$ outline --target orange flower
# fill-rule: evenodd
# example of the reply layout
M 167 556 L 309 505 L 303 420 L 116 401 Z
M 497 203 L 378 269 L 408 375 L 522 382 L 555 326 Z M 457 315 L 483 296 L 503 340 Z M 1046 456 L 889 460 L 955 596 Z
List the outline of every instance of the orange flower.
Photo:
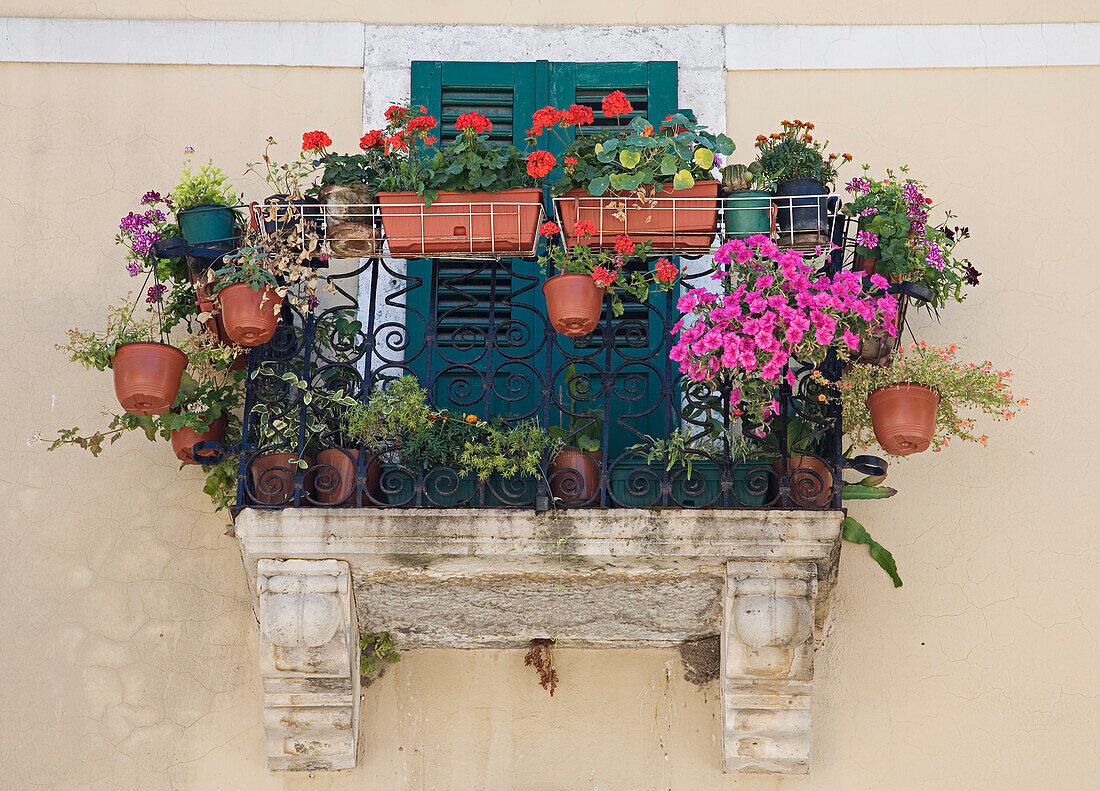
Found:
M 644 126 L 642 133 L 643 136 L 648 136 L 652 135 L 653 130 L 653 126 L 648 124 Z
M 470 424 L 476 423 L 478 420 L 477 416 L 472 414 L 466 414 L 465 421 Z
M 843 157 L 846 162 L 850 162 L 853 158 L 851 154 L 849 153 L 845 153 L 844 152 Z

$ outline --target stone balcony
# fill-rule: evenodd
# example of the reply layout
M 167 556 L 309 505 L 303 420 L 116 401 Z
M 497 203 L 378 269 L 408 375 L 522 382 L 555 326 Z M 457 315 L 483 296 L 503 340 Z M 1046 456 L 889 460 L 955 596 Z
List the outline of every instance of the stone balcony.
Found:
M 809 770 L 810 714 L 814 651 L 819 648 L 839 562 L 841 511 L 626 509 L 578 509 L 541 513 L 500 509 L 288 509 L 265 511 L 245 508 L 235 525 L 244 563 L 258 601 L 269 769 L 313 771 L 354 767 L 358 748 L 359 634 L 390 632 L 397 648 L 528 648 L 532 639 L 553 637 L 565 647 L 679 646 L 683 642 L 721 635 L 720 680 L 724 739 L 722 765 L 729 772 L 800 773 Z

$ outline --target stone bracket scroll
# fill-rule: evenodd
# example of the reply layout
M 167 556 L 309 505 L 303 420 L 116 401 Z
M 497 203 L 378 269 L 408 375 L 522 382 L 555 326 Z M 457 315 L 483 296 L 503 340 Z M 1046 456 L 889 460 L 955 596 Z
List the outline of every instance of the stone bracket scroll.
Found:
M 256 581 L 260 627 L 261 668 L 268 769 L 276 770 L 314 771 L 354 768 L 357 755 L 360 684 L 359 673 L 359 636 L 349 564 L 342 560 L 258 560 Z
M 721 635 L 721 690 L 723 721 L 723 767 L 725 772 L 806 773 L 810 767 L 810 709 L 815 637 L 815 602 L 818 590 L 817 564 L 810 562 L 736 561 L 727 563 L 723 627 Z

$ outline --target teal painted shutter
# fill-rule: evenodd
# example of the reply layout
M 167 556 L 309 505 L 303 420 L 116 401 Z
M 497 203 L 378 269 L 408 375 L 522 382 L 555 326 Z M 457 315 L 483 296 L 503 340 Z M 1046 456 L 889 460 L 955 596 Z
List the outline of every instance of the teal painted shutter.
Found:
M 535 262 L 509 258 L 502 262 L 453 259 L 422 259 L 408 262 L 410 274 L 422 272 L 424 281 L 408 294 L 408 306 L 424 318 L 415 320 L 437 328 L 424 345 L 423 328 L 409 327 L 413 349 L 424 349 L 409 365 L 411 369 L 429 384 L 435 404 L 485 416 L 494 415 L 517 418 L 535 416 L 542 399 L 537 377 L 526 376 L 528 387 L 509 392 L 508 381 L 515 382 L 519 367 L 511 359 L 531 354 L 541 341 L 540 279 Z M 412 103 L 423 104 L 440 123 L 439 136 L 442 144 L 452 141 L 457 135 L 454 124 L 460 113 L 480 112 L 492 121 L 491 140 L 524 148 L 525 119 L 529 119 L 535 108 L 535 63 L 483 63 L 415 61 L 412 65 Z
M 673 302 L 673 294 L 653 293 L 648 304 L 640 303 L 624 294 L 624 314 L 615 321 L 616 335 L 609 351 L 600 355 L 584 373 L 591 375 L 596 367 L 613 373 L 614 396 L 606 400 L 604 449 L 613 460 L 646 435 L 667 436 L 672 428 L 668 410 L 658 407 L 662 402 L 660 372 L 666 371 L 667 360 L 660 352 L 665 326 L 664 317 Z M 613 63 L 551 63 L 550 86 L 550 103 L 559 108 L 575 103 L 592 107 L 595 119 L 592 127 L 580 127 L 581 135 L 589 130 L 612 128 L 628 120 L 608 118 L 602 114 L 602 100 L 610 91 L 621 90 L 634 107 L 630 117 L 646 117 L 656 126 L 678 108 L 677 63 L 672 61 Z M 595 333 L 575 341 L 559 336 L 559 348 L 583 357 L 600 345 L 602 339 Z M 557 156 L 564 146 L 557 142 L 551 149 Z M 555 391 L 563 390 L 560 378 L 555 378 Z

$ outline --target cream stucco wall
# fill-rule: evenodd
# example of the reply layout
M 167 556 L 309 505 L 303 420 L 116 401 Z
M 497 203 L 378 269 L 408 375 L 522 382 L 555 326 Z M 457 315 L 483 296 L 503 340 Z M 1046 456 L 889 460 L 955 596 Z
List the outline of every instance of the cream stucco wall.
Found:
M 364 693 L 360 769 L 330 777 L 283 777 L 264 770 L 255 624 L 236 547 L 201 493 L 200 473 L 177 470 L 167 446 L 129 437 L 99 458 L 27 444 L 32 431 L 89 423 L 113 399 L 109 377 L 70 367 L 52 347 L 70 324 L 95 325 L 105 302 L 131 285 L 110 240 L 115 223 L 142 191 L 171 184 L 183 145 L 192 145 L 236 174 L 272 133 L 292 152 L 301 130 L 323 128 L 348 149 L 359 135 L 362 75 L 357 69 L 0 65 L 1 265 L 14 286 L 3 295 L 0 340 L 8 372 L 0 381 L 4 514 L 1 542 L 0 787 L 18 789 L 547 789 L 1012 789 L 1088 787 L 1100 778 L 1096 746 L 1100 549 L 1087 498 L 1097 481 L 1087 461 L 1100 431 L 1087 414 L 1100 378 L 1078 359 L 1096 325 L 1097 276 L 1088 225 L 1095 154 L 1097 68 L 728 74 L 729 130 L 747 157 L 753 136 L 789 115 L 812 119 L 834 145 L 882 167 L 906 161 L 971 227 L 970 255 L 986 277 L 965 306 L 914 324 L 930 340 L 959 341 L 975 356 L 1012 368 L 1032 405 L 1013 424 L 994 427 L 988 448 L 961 447 L 899 463 L 891 471 L 898 498 L 853 509 L 897 557 L 906 586 L 896 591 L 859 548 L 846 547 L 828 644 L 819 656 L 814 715 L 813 775 L 806 779 L 721 776 L 717 686 L 692 687 L 673 651 L 558 651 L 560 690 L 549 700 L 518 652 L 411 652 Z M 647 21 L 649 11 L 619 12 L 616 22 Z M 140 14 L 138 4 L 98 4 L 112 12 Z M 56 14 L 93 15 L 68 2 Z M 255 183 L 240 179 L 249 196 L 261 195 Z

